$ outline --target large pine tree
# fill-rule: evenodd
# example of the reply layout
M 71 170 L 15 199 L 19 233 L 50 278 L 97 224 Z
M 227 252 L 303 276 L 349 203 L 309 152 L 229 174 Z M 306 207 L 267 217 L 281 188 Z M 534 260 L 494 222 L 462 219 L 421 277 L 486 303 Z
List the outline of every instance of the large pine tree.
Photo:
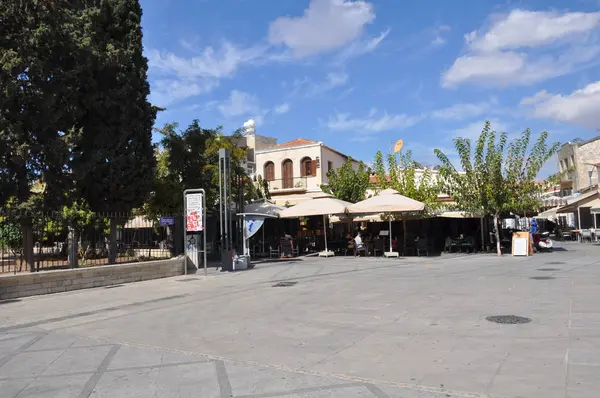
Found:
M 55 207 L 65 198 L 64 192 L 68 189 L 70 178 L 67 167 L 69 138 L 77 116 L 78 84 L 81 67 L 78 61 L 82 56 L 80 35 L 77 26 L 79 8 L 76 1 L 56 0 L 2 0 L 0 4 L 0 206 L 6 207 L 9 202 L 12 208 L 18 211 L 21 228 L 24 258 L 29 268 L 33 270 L 33 251 L 32 212 Z M 35 182 L 45 188 L 35 194 L 31 188 Z
M 141 20 L 142 11 L 138 0 L 96 0 L 97 7 L 87 11 L 86 31 L 90 38 L 91 50 L 83 104 L 85 113 L 80 121 L 82 133 L 74 151 L 73 166 L 79 194 L 88 201 L 91 209 L 96 212 L 123 213 L 141 206 L 152 188 L 155 159 L 151 139 L 156 110 L 147 100 L 150 90 L 147 78 L 147 60 L 143 55 Z M 111 219 L 111 248 L 109 252 L 109 261 L 114 262 L 116 255 L 116 229 L 118 220 L 114 215 Z

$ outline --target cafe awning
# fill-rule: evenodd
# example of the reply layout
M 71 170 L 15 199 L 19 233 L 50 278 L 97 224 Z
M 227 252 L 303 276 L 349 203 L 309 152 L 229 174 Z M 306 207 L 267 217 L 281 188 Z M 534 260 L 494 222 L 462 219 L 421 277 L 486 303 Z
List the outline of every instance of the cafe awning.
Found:
M 596 191 L 585 194 L 577 197 L 576 199 L 565 206 L 560 207 L 557 211 L 557 213 L 576 213 L 578 208 L 583 207 L 600 207 L 600 194 Z
M 551 209 L 550 209 L 538 214 L 538 215 L 533 218 L 552 221 L 554 222 L 557 218 L 557 211 L 560 207 L 556 207 Z
M 474 218 L 478 219 L 482 217 L 482 215 L 480 214 L 467 212 L 459 211 L 445 211 L 436 216 L 438 217 L 445 218 L 466 219 Z
M 421 202 L 415 200 L 404 196 L 400 194 L 396 191 L 391 189 L 386 189 L 378 195 L 359 202 L 348 207 L 348 212 L 352 214 L 392 213 L 421 212 L 425 210 L 425 205 Z

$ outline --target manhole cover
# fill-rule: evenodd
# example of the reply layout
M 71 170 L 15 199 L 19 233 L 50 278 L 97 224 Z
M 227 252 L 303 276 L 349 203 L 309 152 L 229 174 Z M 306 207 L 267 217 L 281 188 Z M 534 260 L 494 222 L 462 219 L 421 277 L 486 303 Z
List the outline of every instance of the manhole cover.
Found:
M 555 277 L 551 277 L 542 276 L 538 277 L 530 277 L 530 279 L 537 280 L 549 280 L 556 279 Z
M 296 285 L 299 282 L 280 282 L 274 285 L 272 286 L 274 287 L 288 287 Z
M 187 279 L 178 280 L 178 282 L 188 282 L 193 281 L 200 280 L 200 278 L 185 278 Z
M 566 264 L 563 262 L 548 262 L 546 264 L 551 265 L 555 265 Z
M 122 287 L 125 285 L 120 284 L 118 285 L 113 285 L 105 287 L 105 289 L 110 289 Z
M 513 315 L 499 315 L 497 316 L 492 316 L 486 317 L 486 320 L 492 322 L 502 324 L 522 324 L 531 322 L 531 319 L 529 318 Z
M 560 271 L 560 269 L 558 268 L 542 268 L 538 269 L 538 271 Z

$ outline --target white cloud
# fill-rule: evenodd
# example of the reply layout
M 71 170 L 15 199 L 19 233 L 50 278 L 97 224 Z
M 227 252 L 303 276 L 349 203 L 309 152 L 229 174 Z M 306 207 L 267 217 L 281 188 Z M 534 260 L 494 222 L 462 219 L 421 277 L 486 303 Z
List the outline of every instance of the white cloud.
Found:
M 468 43 L 472 49 L 484 52 L 495 51 L 552 44 L 559 40 L 567 40 L 594 29 L 600 25 L 600 12 L 589 13 L 579 12 L 564 13 L 552 12 L 539 12 L 516 9 L 511 12 L 504 18 L 499 19 L 486 33 L 481 36 L 476 32 L 472 32 L 468 37 Z
M 326 125 L 330 129 L 334 131 L 352 131 L 362 133 L 374 133 L 386 131 L 404 129 L 412 126 L 420 122 L 424 117 L 421 115 L 415 116 L 411 116 L 404 114 L 395 114 L 389 115 L 386 111 L 379 116 L 377 111 L 371 110 L 367 117 L 361 118 L 352 118 L 350 114 L 344 113 L 339 113 L 329 119 Z
M 390 30 L 388 29 L 377 36 L 355 41 L 351 43 L 343 49 L 340 53 L 337 58 L 336 63 L 340 64 L 352 58 L 355 58 L 368 53 L 375 51 L 383 41 L 389 34 Z
M 533 117 L 549 119 L 576 124 L 587 128 L 594 129 L 600 128 L 600 81 L 588 85 L 582 89 L 574 91 L 573 93 L 566 95 L 559 94 L 555 95 L 542 91 L 533 96 L 522 100 L 520 104 L 533 106 Z
M 306 77 L 302 79 L 297 79 L 292 83 L 293 89 L 290 95 L 293 96 L 301 94 L 308 98 L 317 96 L 334 89 L 335 88 L 346 85 L 349 79 L 349 75 L 344 72 L 332 72 L 327 74 L 324 80 L 316 82 Z
M 432 118 L 451 120 L 459 120 L 479 116 L 491 110 L 492 106 L 496 104 L 496 99 L 491 99 L 493 100 L 474 103 L 459 103 L 446 108 L 436 110 L 431 113 Z
M 160 72 L 168 74 L 176 74 L 178 77 L 191 79 L 196 78 L 213 78 L 218 79 L 232 76 L 242 65 L 251 63 L 257 60 L 264 55 L 266 49 L 258 47 L 239 48 L 225 40 L 220 48 L 216 50 L 213 47 L 209 46 L 202 50 L 199 55 L 188 58 L 181 57 L 169 52 L 162 53 L 155 50 L 150 50 L 147 55 L 149 60 L 149 66 L 156 72 Z
M 154 105 L 161 106 L 167 106 L 178 101 L 191 97 L 210 92 L 218 85 L 218 82 L 213 80 L 206 80 L 198 82 L 174 79 L 160 79 L 152 82 L 150 100 Z
M 300 17 L 281 17 L 272 22 L 269 29 L 269 40 L 271 44 L 282 44 L 291 49 L 296 57 L 303 57 L 340 48 L 359 38 L 365 26 L 375 20 L 375 14 L 372 4 L 362 0 L 311 0 L 309 6 Z
M 257 97 L 248 93 L 236 90 L 232 90 L 228 99 L 224 101 L 219 102 L 216 106 L 220 113 L 227 118 L 232 118 L 244 116 L 250 117 L 254 119 L 257 125 L 263 124 L 265 116 L 269 113 L 269 109 L 264 109 L 260 106 L 260 102 Z
M 173 53 L 150 50 L 147 54 L 151 78 L 152 98 L 156 105 L 163 106 L 195 96 L 209 92 L 219 85 L 221 79 L 233 76 L 238 69 L 244 65 L 256 62 L 263 56 L 265 48 L 253 47 L 245 49 L 239 48 L 230 43 L 225 41 L 218 50 L 210 46 L 200 51 L 198 55 L 187 58 L 179 56 Z
M 274 112 L 277 114 L 284 114 L 288 112 L 289 112 L 290 108 L 291 108 L 289 104 L 288 103 L 284 103 L 279 105 L 274 108 Z
M 494 20 L 487 31 L 475 31 L 465 35 L 466 53 L 455 60 L 454 64 L 442 75 L 442 86 L 449 87 L 468 82 L 490 85 L 530 84 L 570 73 L 595 64 L 600 53 L 600 44 L 598 40 L 598 27 L 600 27 L 600 13 L 568 13 L 527 11 L 516 9 L 508 14 Z
M 430 45 L 437 48 L 444 46 L 447 42 L 447 40 L 444 36 L 445 33 L 451 30 L 450 26 L 444 25 L 440 25 L 431 30 L 432 36 L 433 34 L 433 39 L 431 40 Z
M 327 85 L 332 88 L 344 85 L 347 83 L 349 76 L 347 73 L 329 73 L 327 76 Z
M 217 107 L 221 114 L 226 117 L 234 117 L 247 115 L 254 116 L 260 113 L 260 104 L 258 98 L 250 94 L 240 91 L 235 90 L 231 91 L 229 99 L 220 103 Z
M 456 137 L 467 138 L 473 140 L 478 139 L 485 125 L 486 120 L 480 120 L 471 123 L 461 128 L 457 129 L 453 131 L 453 136 Z M 490 120 L 492 130 L 498 133 L 507 132 L 509 126 L 495 119 Z

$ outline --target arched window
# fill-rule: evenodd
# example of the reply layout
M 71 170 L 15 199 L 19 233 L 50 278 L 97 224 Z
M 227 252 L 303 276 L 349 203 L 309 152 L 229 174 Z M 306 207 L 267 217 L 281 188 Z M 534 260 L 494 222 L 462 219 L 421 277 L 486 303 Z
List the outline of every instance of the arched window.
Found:
M 301 161 L 301 176 L 304 177 L 311 177 L 316 176 L 316 162 L 314 161 L 309 157 L 304 157 Z
M 293 164 L 292 160 L 288 159 L 287 159 L 282 162 L 282 169 L 283 189 L 293 188 L 294 186 L 293 168 Z
M 275 179 L 275 172 L 274 163 L 270 161 L 269 161 L 265 163 L 264 168 L 264 174 L 266 181 L 274 181 Z

